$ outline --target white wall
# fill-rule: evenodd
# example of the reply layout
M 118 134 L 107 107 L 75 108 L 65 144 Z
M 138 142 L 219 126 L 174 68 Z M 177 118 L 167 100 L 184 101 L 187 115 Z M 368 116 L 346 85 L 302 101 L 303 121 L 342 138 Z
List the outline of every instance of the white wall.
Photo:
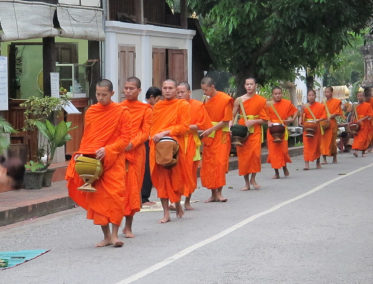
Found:
M 196 31 L 190 30 L 173 28 L 150 25 L 144 25 L 118 22 L 116 21 L 105 21 L 105 30 L 106 38 L 104 48 L 104 68 L 103 73 L 105 78 L 109 79 L 113 82 L 115 94 L 113 100 L 118 101 L 119 88 L 123 87 L 118 85 L 118 52 L 119 46 L 131 46 L 135 48 L 136 55 L 135 72 L 136 76 L 142 81 L 142 89 L 143 91 L 139 100 L 143 100 L 147 89 L 152 86 L 152 48 L 186 49 L 188 54 L 188 81 L 192 85 L 192 40 Z

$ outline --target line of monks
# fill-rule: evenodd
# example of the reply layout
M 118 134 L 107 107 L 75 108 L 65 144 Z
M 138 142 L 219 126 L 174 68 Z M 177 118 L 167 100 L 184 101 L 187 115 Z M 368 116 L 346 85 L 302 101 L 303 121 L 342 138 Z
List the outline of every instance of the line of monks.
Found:
M 237 124 L 247 127 L 248 135 L 237 148 L 239 175 L 244 176 L 245 185 L 241 190 L 260 189 L 255 177 L 261 170 L 261 147 L 263 140 L 263 124 L 267 123 L 268 160 L 275 172 L 274 178 L 280 178 L 279 169 L 283 169 L 284 175 L 288 177 L 287 163 L 291 162 L 288 152 L 288 135 L 287 126 L 298 118 L 298 110 L 290 101 L 283 98 L 281 88 L 277 87 L 272 89 L 273 100 L 269 102 L 256 93 L 256 82 L 254 78 L 245 79 L 246 93 L 235 100 L 230 96 L 215 89 L 214 81 L 208 77 L 202 78 L 201 87 L 206 98 L 203 102 L 192 99 L 189 83 L 183 82 L 178 84 L 170 78 L 162 83 L 162 99 L 153 106 L 137 101 L 141 90 L 141 82 L 137 77 L 127 78 L 124 88 L 125 101 L 117 104 L 111 100 L 114 93 L 112 83 L 105 79 L 98 82 L 96 86 L 96 96 L 98 103 L 89 107 L 85 115 L 84 132 L 80 147 L 71 160 L 66 173 L 67 185 L 70 197 L 87 211 L 87 217 L 102 228 L 104 239 L 95 245 L 99 247 L 108 246 L 120 247 L 124 244 L 117 235 L 124 216 L 126 221 L 123 232 L 126 237 L 133 237 L 132 224 L 134 214 L 141 210 L 141 187 L 143 182 L 146 156 L 144 143 L 148 140 L 150 149 L 149 158 L 151 179 L 163 206 L 163 217 L 159 223 L 166 223 L 170 221 L 170 202 L 174 204 L 177 217 L 181 218 L 184 212 L 180 202 L 182 195 L 186 196 L 185 209 L 191 209 L 190 198 L 197 185 L 197 168 L 201 167 L 200 174 L 202 186 L 211 191 L 211 197 L 205 202 L 226 202 L 227 198 L 223 196 L 222 191 L 225 184 L 231 146 L 230 126 Z M 311 120 L 317 124 L 313 137 L 303 136 L 304 150 L 305 170 L 309 169 L 309 162 L 316 160 L 317 168 L 321 167 L 320 156 L 333 156 L 333 162 L 336 162 L 336 137 L 337 129 L 336 116 L 341 115 L 341 101 L 332 98 L 332 88 L 327 88 L 325 94 L 327 99 L 323 104 L 315 101 L 316 96 L 313 90 L 307 93 L 308 103 L 302 110 L 299 120 L 300 126 Z M 93 184 L 97 191 L 91 194 L 76 189 L 84 183 L 75 170 L 75 159 L 81 155 L 92 156 L 102 161 L 104 174 Z M 372 140 L 372 101 L 366 104 L 363 93 L 359 93 L 355 122 L 360 125 L 360 130 L 354 140 L 353 149 L 365 151 Z M 178 143 L 179 148 L 176 165 L 168 168 L 157 163 L 156 143 L 169 136 Z M 281 124 L 286 129 L 280 143 L 271 133 L 271 127 Z M 329 121 L 328 128 L 323 126 L 322 121 Z

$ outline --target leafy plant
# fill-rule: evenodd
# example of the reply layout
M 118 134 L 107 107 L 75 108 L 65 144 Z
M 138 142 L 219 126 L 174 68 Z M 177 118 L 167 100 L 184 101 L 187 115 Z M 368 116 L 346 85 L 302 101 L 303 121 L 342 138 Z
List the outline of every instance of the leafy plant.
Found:
M 40 121 L 35 121 L 35 125 L 42 134 L 47 140 L 46 150 L 47 156 L 47 166 L 49 166 L 54 157 L 57 148 L 63 146 L 67 141 L 71 140 L 71 136 L 69 132 L 77 127 L 71 127 L 71 122 L 60 121 L 56 126 L 52 124 L 49 120 L 45 120 L 44 122 Z
M 25 166 L 26 169 L 32 172 L 36 172 L 37 171 L 42 170 L 46 167 L 45 166 L 44 164 L 40 162 L 36 162 L 32 160 L 28 162 Z
M 38 97 L 32 96 L 19 106 L 26 108 L 24 113 L 25 117 L 25 121 L 24 130 L 34 130 L 36 126 L 36 121 L 44 121 L 49 118 L 54 111 L 60 111 L 64 105 L 68 103 L 68 96 L 61 96 L 60 98 L 50 97 Z
M 10 133 L 17 133 L 17 131 L 2 117 L 0 117 L 0 154 L 4 152 L 3 151 L 7 149 L 10 143 L 8 139 L 3 135 L 1 134 Z

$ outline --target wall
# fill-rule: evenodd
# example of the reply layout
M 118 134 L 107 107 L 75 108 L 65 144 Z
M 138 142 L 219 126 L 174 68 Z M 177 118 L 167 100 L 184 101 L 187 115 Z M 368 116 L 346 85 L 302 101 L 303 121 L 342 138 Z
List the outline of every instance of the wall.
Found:
M 115 94 L 112 100 L 119 101 L 118 95 L 122 86 L 118 86 L 118 52 L 119 46 L 134 46 L 136 50 L 135 73 L 138 78 L 142 81 L 142 88 L 143 92 L 140 96 L 139 100 L 144 100 L 146 91 L 152 84 L 152 48 L 158 48 L 181 49 L 187 49 L 188 63 L 188 78 L 190 85 L 192 82 L 192 40 L 195 34 L 195 31 L 190 30 L 156 26 L 152 25 L 144 25 L 127 23 L 112 21 L 106 21 L 105 26 L 105 33 L 106 35 L 104 57 L 104 66 L 103 77 L 109 79 L 113 82 Z

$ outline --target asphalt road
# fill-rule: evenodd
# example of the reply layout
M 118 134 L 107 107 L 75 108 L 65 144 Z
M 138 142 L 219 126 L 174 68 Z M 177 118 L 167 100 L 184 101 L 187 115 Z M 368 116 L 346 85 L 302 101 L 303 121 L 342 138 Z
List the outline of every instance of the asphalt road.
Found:
M 320 170 L 303 171 L 303 157 L 295 157 L 289 168 L 291 177 L 271 180 L 273 173 L 268 164 L 264 164 L 258 179 L 262 189 L 240 192 L 244 180 L 234 170 L 228 174 L 228 182 L 224 192 L 229 201 L 225 203 L 203 203 L 209 196 L 209 191 L 199 188 L 193 197 L 195 210 L 186 212 L 185 218 L 178 220 L 172 215 L 172 223 L 158 224 L 163 212 L 143 212 L 136 215 L 134 223 L 135 239 L 124 239 L 125 245 L 121 248 L 95 248 L 94 244 L 101 239 L 101 230 L 85 218 L 85 212 L 78 208 L 34 220 L 0 228 L 0 251 L 36 249 L 51 249 L 49 253 L 17 267 L 0 272 L 0 283 L 195 283 L 373 283 L 373 187 L 372 183 L 373 163 L 373 153 L 363 158 L 355 158 L 350 154 L 339 155 L 339 163 L 326 165 Z

